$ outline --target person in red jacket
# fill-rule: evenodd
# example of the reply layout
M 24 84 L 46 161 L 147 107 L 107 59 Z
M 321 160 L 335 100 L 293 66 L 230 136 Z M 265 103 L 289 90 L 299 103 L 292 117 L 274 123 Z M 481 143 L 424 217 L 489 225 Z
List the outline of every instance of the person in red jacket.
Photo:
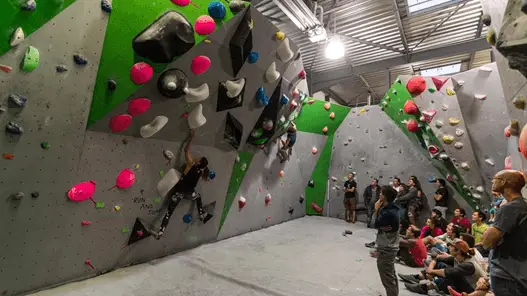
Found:
M 424 261 L 427 257 L 427 249 L 423 241 L 420 237 L 420 231 L 416 230 L 409 226 L 406 232 L 408 239 L 404 239 L 400 240 L 399 244 L 400 248 L 398 255 L 399 260 L 400 260 L 410 267 L 424 267 Z
M 460 232 L 467 233 L 471 227 L 471 223 L 470 220 L 465 217 L 466 213 L 465 209 L 460 208 L 456 208 L 454 212 L 454 216 L 451 222 L 461 230 Z

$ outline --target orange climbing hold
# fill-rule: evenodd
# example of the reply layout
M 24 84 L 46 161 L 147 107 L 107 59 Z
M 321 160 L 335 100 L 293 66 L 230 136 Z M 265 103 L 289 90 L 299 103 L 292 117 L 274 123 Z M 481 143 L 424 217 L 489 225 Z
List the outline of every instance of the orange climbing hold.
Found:
M 331 108 L 331 104 L 328 102 L 324 104 L 324 108 L 325 110 L 329 110 Z
M 328 128 L 326 125 L 322 130 L 323 133 L 326 134 L 327 134 L 328 130 Z
M 14 159 L 15 155 L 11 153 L 3 153 L 2 156 L 2 158 L 7 159 L 9 160 Z
M 418 113 L 418 108 L 414 101 L 411 100 L 407 100 L 403 108 L 405 113 L 412 115 L 414 115 Z
M 407 86 L 406 85 L 408 91 L 413 95 L 419 95 L 425 91 L 426 87 L 426 82 L 424 78 L 420 76 L 414 76 L 408 81 Z
M 323 209 L 314 202 L 312 202 L 311 207 L 314 211 L 318 213 L 322 213 Z

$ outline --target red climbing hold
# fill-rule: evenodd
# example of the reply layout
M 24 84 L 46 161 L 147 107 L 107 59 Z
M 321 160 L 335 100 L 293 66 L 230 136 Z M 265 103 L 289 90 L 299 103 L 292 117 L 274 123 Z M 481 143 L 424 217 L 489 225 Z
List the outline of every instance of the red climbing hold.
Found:
M 432 77 L 432 80 L 438 92 L 441 89 L 445 83 L 447 82 L 448 78 Z
M 408 91 L 413 95 L 418 95 L 424 92 L 426 88 L 426 82 L 424 78 L 420 76 L 414 76 L 408 81 L 407 86 L 406 85 Z
M 504 136 L 508 138 L 511 136 L 510 127 L 511 126 L 507 126 L 504 130 Z
M 424 118 L 427 123 L 431 123 L 433 119 L 437 112 L 436 110 L 426 110 L 422 112 L 421 112 L 424 117 Z
M 215 22 L 213 18 L 207 15 L 203 15 L 197 18 L 195 25 L 195 31 L 200 35 L 206 35 L 210 34 L 214 31 L 216 26 Z
M 407 100 L 403 108 L 405 113 L 409 114 L 414 115 L 418 113 L 418 108 L 414 101 L 410 100 Z
M 76 202 L 81 202 L 92 198 L 96 188 L 96 182 L 94 181 L 88 181 L 86 182 L 78 183 L 69 190 L 67 194 L 69 199 Z
M 186 6 L 190 3 L 190 0 L 172 0 L 170 1 L 176 5 L 181 6 L 183 7 Z
M 139 85 L 144 84 L 150 80 L 153 76 L 154 72 L 153 68 L 148 64 L 144 62 L 140 62 L 133 65 L 131 70 L 130 72 L 131 78 L 134 83 Z
M 307 75 L 305 70 L 303 69 L 299 72 L 298 77 L 300 79 L 306 79 Z
M 527 129 L 524 125 L 524 127 L 521 132 L 519 138 L 519 145 L 520 151 L 524 157 L 525 158 L 527 158 Z
M 323 209 L 314 202 L 312 202 L 311 207 L 314 211 L 318 213 L 322 213 Z
M 433 154 L 434 155 L 438 153 L 439 152 L 439 148 L 437 146 L 433 145 L 429 145 L 428 148 L 429 153 Z
M 420 129 L 419 128 L 417 121 L 413 119 L 412 118 L 409 122 L 408 120 L 407 127 L 408 131 L 412 132 L 416 132 Z
M 126 189 L 130 187 L 134 184 L 135 180 L 135 175 L 133 170 L 129 169 L 123 169 L 119 174 L 116 180 L 116 184 L 115 186 L 120 189 Z
M 150 108 L 151 102 L 149 99 L 143 98 L 138 98 L 129 102 L 128 109 L 128 113 L 132 116 L 136 116 L 141 114 L 145 112 Z
M 509 170 L 512 169 L 512 158 L 511 156 L 507 156 L 504 161 L 504 168 L 505 170 Z
M 3 153 L 2 156 L 2 158 L 6 159 L 11 160 L 15 158 L 15 155 L 11 153 Z
M 211 65 L 211 59 L 206 56 L 196 56 L 192 61 L 191 66 L 191 70 L 195 75 L 199 75 L 202 74 L 208 70 Z
M 128 114 L 121 114 L 115 116 L 110 119 L 110 128 L 112 132 L 116 133 L 121 132 L 127 129 L 130 125 L 132 121 L 132 116 Z
M 95 269 L 91 262 L 91 260 L 87 259 L 86 261 L 85 259 L 85 264 L 88 265 L 91 269 Z
M 271 201 L 271 196 L 269 192 L 267 195 L 266 193 L 265 200 L 265 205 L 268 206 L 270 205 Z
M 246 204 L 246 199 L 243 197 L 241 195 L 238 201 L 239 210 L 240 209 L 242 209 Z

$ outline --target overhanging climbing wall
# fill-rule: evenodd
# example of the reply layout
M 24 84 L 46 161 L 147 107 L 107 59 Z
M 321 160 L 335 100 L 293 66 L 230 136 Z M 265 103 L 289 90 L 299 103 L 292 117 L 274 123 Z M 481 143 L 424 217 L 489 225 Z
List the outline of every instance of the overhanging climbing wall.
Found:
M 379 179 L 379 185 L 387 185 L 392 181 L 394 176 L 399 177 L 406 184 L 411 175 L 417 176 L 428 199 L 428 204 L 422 212 L 421 218 L 426 219 L 430 210 L 434 205 L 433 194 L 436 190 L 435 179 L 441 175 L 430 162 L 413 144 L 377 105 L 364 108 L 353 108 L 336 132 L 333 143 L 333 151 L 331 159 L 329 199 L 324 207 L 329 207 L 329 217 L 344 218 L 345 209 L 343 203 L 344 194 L 342 190 L 343 184 L 347 179 L 349 173 L 354 171 L 357 184 L 358 208 L 364 208 L 364 201 L 363 194 L 366 187 L 370 185 L 374 178 Z M 361 221 L 366 221 L 365 210 L 358 217 Z

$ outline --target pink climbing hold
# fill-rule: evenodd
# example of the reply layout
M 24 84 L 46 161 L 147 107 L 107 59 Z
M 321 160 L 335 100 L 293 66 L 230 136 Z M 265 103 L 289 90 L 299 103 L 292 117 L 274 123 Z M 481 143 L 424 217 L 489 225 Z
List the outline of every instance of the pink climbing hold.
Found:
M 150 80 L 153 76 L 154 72 L 153 68 L 148 64 L 143 62 L 140 62 L 133 65 L 131 70 L 130 72 L 131 78 L 134 83 L 138 85 L 144 84 Z
M 407 127 L 408 131 L 412 132 L 416 132 L 420 129 L 419 128 L 417 121 L 413 119 L 412 118 L 409 122 L 408 120 Z
M 85 259 L 85 264 L 88 265 L 91 269 L 95 269 L 91 262 L 91 260 L 87 259 L 86 261 Z
M 424 118 L 427 123 L 431 123 L 437 112 L 436 110 L 426 110 L 422 112 L 421 112 L 424 117 Z
M 132 121 L 132 116 L 128 114 L 121 114 L 115 116 L 110 119 L 110 128 L 112 132 L 116 133 L 121 132 L 127 129 L 130 125 Z
M 204 56 L 200 55 L 202 56 L 197 56 L 192 60 L 191 67 L 191 71 L 196 75 L 198 75 L 202 74 L 208 70 L 211 65 L 211 59 L 206 56 Z
M 141 114 L 145 112 L 150 108 L 151 102 L 149 99 L 143 98 L 138 98 L 129 102 L 128 107 L 128 113 L 132 116 L 136 116 Z
M 432 80 L 438 92 L 441 89 L 445 83 L 447 82 L 448 78 L 432 77 Z
M 91 221 L 90 221 L 84 220 L 86 221 L 82 221 L 81 224 L 83 226 L 87 226 L 92 224 Z
M 306 79 L 307 75 L 305 70 L 303 69 L 299 72 L 298 77 L 300 79 Z
M 434 155 L 438 153 L 439 152 L 439 148 L 437 146 L 433 145 L 429 145 L 428 148 L 429 153 Z
M 512 168 L 512 158 L 511 156 L 507 156 L 504 161 L 504 169 L 507 170 L 511 170 Z
M 504 136 L 508 138 L 511 136 L 510 125 L 508 126 L 504 129 Z
M 126 189 L 130 187 L 134 184 L 135 180 L 135 175 L 133 170 L 129 169 L 123 169 L 119 174 L 116 180 L 116 184 L 115 186 L 120 189 Z
M 519 138 L 519 145 L 520 151 L 524 157 L 525 158 L 527 158 L 527 128 L 525 127 L 524 127 L 521 132 Z
M 426 87 L 426 82 L 424 78 L 420 76 L 414 76 L 408 81 L 407 86 L 406 85 L 408 91 L 413 95 L 419 95 L 425 91 Z
M 86 182 L 78 183 L 69 190 L 67 194 L 69 199 L 76 202 L 80 202 L 85 201 L 92 198 L 96 188 L 96 182 L 94 181 L 88 181 Z
M 176 5 L 181 6 L 183 7 L 188 5 L 190 4 L 190 0 L 171 0 L 172 3 Z
M 299 90 L 297 89 L 296 88 L 293 92 L 293 98 L 296 98 L 299 94 Z
M 195 31 L 200 35 L 206 35 L 210 34 L 214 31 L 216 26 L 215 22 L 213 18 L 207 15 L 203 15 L 197 18 L 195 25 Z

